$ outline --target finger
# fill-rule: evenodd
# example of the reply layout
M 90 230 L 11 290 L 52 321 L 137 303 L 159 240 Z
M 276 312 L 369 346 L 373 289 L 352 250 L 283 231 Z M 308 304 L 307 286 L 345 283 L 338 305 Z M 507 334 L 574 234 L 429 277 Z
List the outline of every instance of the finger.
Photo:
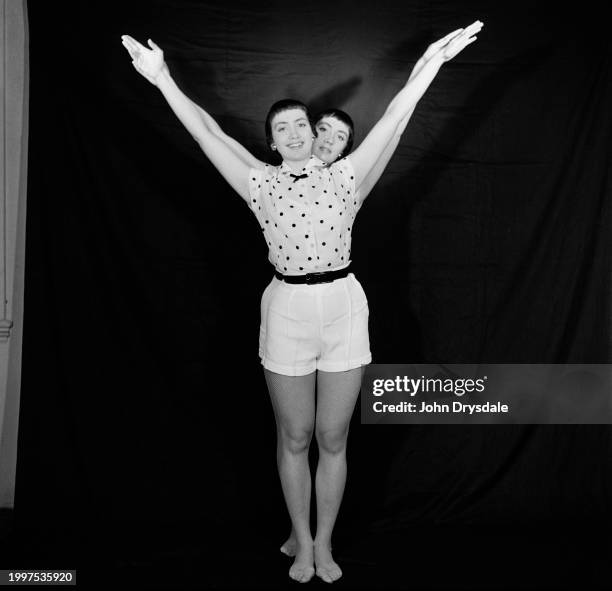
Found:
M 459 35 L 451 41 L 451 43 L 456 41 L 460 43 L 464 42 L 475 34 L 480 33 L 480 27 L 476 27 L 470 28 L 468 27 Z
M 475 36 L 468 39 L 463 42 L 455 49 L 454 50 L 454 55 L 458 54 L 459 53 L 464 50 L 467 46 L 477 40 L 477 36 Z
M 458 38 L 460 36 L 464 33 L 464 29 L 461 29 L 444 38 L 444 44 L 448 42 L 450 42 L 454 39 Z
M 433 43 L 432 42 L 432 46 L 437 47 L 443 46 L 444 45 L 450 41 L 450 40 L 459 35 L 465 30 L 463 29 L 457 29 L 439 40 Z
M 463 44 L 465 46 L 470 43 L 474 42 L 477 38 L 477 36 L 472 36 L 465 40 Z
M 130 37 L 126 37 L 123 42 L 126 47 L 133 51 L 138 51 L 139 49 L 139 44 L 134 39 Z
M 140 52 L 148 49 L 133 38 L 129 38 L 128 42 L 134 51 L 136 51 Z
M 444 41 L 449 40 L 462 32 L 463 32 L 464 29 L 463 28 L 459 28 L 446 35 L 446 36 L 441 39 L 441 41 Z
M 134 52 L 130 47 L 125 44 L 123 44 L 125 48 L 129 54 L 132 59 L 135 59 L 137 56 L 137 52 Z
M 478 31 L 482 28 L 483 24 L 483 23 L 479 21 L 475 21 L 477 22 L 473 23 L 467 27 L 466 27 L 465 31 L 470 32 Z
M 160 47 L 151 40 L 153 39 L 148 39 L 148 43 L 150 47 L 156 50 L 162 51 Z
M 476 21 L 465 27 L 464 31 L 469 31 L 481 28 L 482 27 L 482 23 L 480 21 Z
M 128 35 L 122 35 L 121 39 L 124 44 L 132 46 L 136 43 L 135 39 Z
M 461 39 L 464 40 L 471 37 L 472 36 L 480 31 L 480 29 L 465 29 L 463 33 L 461 35 Z
M 127 40 L 123 39 L 122 40 L 122 44 L 128 51 L 132 51 L 133 45 L 128 42 Z

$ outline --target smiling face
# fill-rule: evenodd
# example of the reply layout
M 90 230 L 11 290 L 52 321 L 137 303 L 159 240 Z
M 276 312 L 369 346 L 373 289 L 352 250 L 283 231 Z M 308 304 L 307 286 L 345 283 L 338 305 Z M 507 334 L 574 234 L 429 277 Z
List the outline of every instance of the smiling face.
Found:
M 309 159 L 312 151 L 313 133 L 307 114 L 301 108 L 289 108 L 278 113 L 271 119 L 271 132 L 273 143 L 276 148 L 284 160 L 289 161 L 300 161 Z
M 345 123 L 332 116 L 324 116 L 316 123 L 315 128 L 316 136 L 313 146 L 313 154 L 328 164 L 337 160 L 346 147 L 350 136 L 350 129 Z

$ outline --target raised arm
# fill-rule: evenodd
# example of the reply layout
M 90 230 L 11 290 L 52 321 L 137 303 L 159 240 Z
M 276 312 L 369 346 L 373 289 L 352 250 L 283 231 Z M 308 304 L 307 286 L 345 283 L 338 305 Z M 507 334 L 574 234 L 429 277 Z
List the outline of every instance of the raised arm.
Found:
M 414 106 L 401 121 L 397 127 L 394 134 L 385 147 L 382 153 L 364 179 L 359 189 L 359 199 L 362 203 L 378 181 L 395 151 L 398 145 L 402 135 L 411 117 L 415 107 Z M 410 82 L 421 70 L 427 61 L 446 46 L 451 40 L 463 32 L 462 28 L 454 31 L 442 38 L 430 44 L 425 52 L 417 62 L 413 68 L 409 77 L 408 82 Z
M 483 23 L 476 21 L 460 32 L 455 31 L 442 39 L 451 39 L 439 50 L 434 52 L 429 59 L 425 60 L 424 54 L 422 67 L 410 78 L 404 87 L 392 100 L 381 118 L 375 125 L 360 145 L 349 157 L 355 171 L 355 177 L 356 189 L 361 190 L 361 186 L 369 173 L 375 166 L 405 118 L 407 122 L 416 105 L 434 79 L 443 63 L 453 58 L 468 45 L 478 39 L 474 35 L 480 31 Z M 392 151 L 387 159 L 391 157 Z
M 362 182 L 358 191 L 359 201 L 363 202 L 377 183 L 389 162 L 397 147 L 414 109 L 405 116 L 396 129 L 396 131 L 385 147 L 382 153 L 379 157 Z
M 225 133 L 212 116 L 193 100 L 189 99 L 200 115 L 204 124 L 208 127 L 209 131 L 218 137 L 222 141 L 240 158 L 251 168 L 262 168 L 265 164 L 256 158 L 241 144 L 233 138 Z M 156 83 L 153 81 L 141 71 L 136 68 L 141 74 L 154 84 Z M 167 64 L 164 62 L 163 68 L 167 70 L 168 68 Z
M 190 99 L 192 103 L 200 115 L 204 124 L 208 127 L 209 131 L 218 137 L 222 141 L 240 158 L 251 168 L 256 168 L 261 169 L 265 164 L 254 156 L 245 147 L 232 137 L 226 134 L 216 121 L 210 114 L 194 101 Z
M 200 146 L 208 158 L 234 190 L 245 200 L 249 200 L 248 177 L 250 165 L 241 158 L 223 141 L 209 129 L 203 120 L 195 104 L 181 91 L 172 78 L 168 68 L 164 61 L 162 50 L 149 39 L 150 50 L 128 36 L 123 36 L 121 40 L 132 58 L 132 62 L 136 70 L 159 89 L 177 117 Z
M 414 111 L 414 106 L 401 121 L 397 127 L 394 134 L 385 147 L 382 153 L 364 179 L 359 189 L 359 199 L 361 203 L 364 200 L 378 181 L 395 151 L 398 145 L 402 135 Z M 417 62 L 413 68 L 409 77 L 408 81 L 411 81 L 421 70 L 426 62 L 430 59 L 456 36 L 463 32 L 463 29 L 457 29 L 439 40 L 430 44 L 425 52 Z
M 264 163 L 251 154 L 245 147 L 233 138 L 225 133 L 212 116 L 196 103 L 192 101 L 192 102 L 198 111 L 202 119 L 212 133 L 218 137 L 222 141 L 239 157 L 251 168 L 263 169 Z

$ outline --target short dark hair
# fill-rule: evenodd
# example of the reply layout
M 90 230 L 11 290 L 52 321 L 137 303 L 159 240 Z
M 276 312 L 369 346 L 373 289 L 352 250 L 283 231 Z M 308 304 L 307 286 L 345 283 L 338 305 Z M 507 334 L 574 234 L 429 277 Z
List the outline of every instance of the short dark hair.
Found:
M 350 116 L 344 111 L 337 109 L 329 109 L 319 112 L 314 119 L 314 130 L 316 135 L 316 125 L 325 117 L 333 117 L 345 124 L 349 129 L 349 134 L 346 145 L 342 153 L 338 156 L 338 160 L 349 154 L 352 148 L 354 140 L 354 123 Z
M 267 144 L 270 148 L 273 141 L 271 123 L 272 119 L 278 114 L 290 109 L 302 109 L 307 116 L 309 124 L 312 130 L 312 122 L 308 108 L 305 104 L 300 101 L 293 99 L 283 99 L 273 104 L 270 108 L 265 121 L 265 131 Z

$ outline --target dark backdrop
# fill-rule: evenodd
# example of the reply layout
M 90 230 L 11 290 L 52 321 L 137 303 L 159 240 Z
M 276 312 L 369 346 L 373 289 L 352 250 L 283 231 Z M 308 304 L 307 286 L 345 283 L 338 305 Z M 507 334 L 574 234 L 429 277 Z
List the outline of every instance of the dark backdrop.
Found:
M 608 362 L 609 358 L 609 252 L 612 138 L 610 41 L 601 16 L 582 6 L 563 9 L 542 4 L 433 1 L 229 2 L 68 3 L 29 1 L 31 68 L 25 326 L 16 513 L 23 554 L 67 566 L 101 560 L 112 565 L 170 555 L 208 567 L 230 555 L 247 562 L 254 542 L 259 553 L 274 552 L 289 528 L 276 470 L 274 421 L 257 352 L 260 295 L 273 274 L 256 220 L 222 179 L 172 113 L 159 92 L 134 71 L 119 38 L 122 33 L 158 42 L 180 87 L 258 156 L 270 160 L 264 148 L 263 120 L 271 102 L 286 97 L 347 110 L 355 119 L 358 143 L 402 85 L 428 43 L 478 18 L 486 24 L 477 42 L 443 67 L 414 113 L 394 158 L 356 220 L 353 265 L 370 301 L 370 329 L 374 363 Z M 439 556 L 466 545 L 439 531 L 499 531 L 518 524 L 530 531 L 610 524 L 611 442 L 609 426 L 361 426 L 356 412 L 349 441 L 349 479 L 336 537 L 346 563 L 381 565 L 374 558 L 392 547 L 403 557 L 428 540 Z

